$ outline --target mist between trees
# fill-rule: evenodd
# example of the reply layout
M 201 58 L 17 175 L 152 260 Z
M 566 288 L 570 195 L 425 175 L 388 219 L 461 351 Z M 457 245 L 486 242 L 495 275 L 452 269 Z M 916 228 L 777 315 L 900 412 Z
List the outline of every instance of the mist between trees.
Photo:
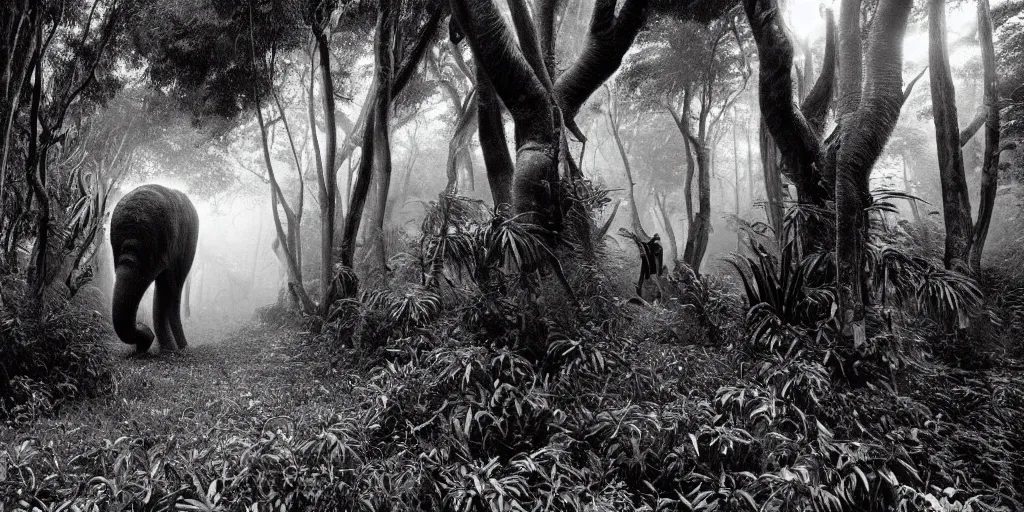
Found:
M 109 238 L 111 213 L 120 198 L 139 185 L 157 183 L 186 192 L 200 211 L 200 246 L 184 293 L 188 327 L 200 330 L 260 322 L 294 327 L 364 371 L 406 349 L 417 354 L 455 345 L 452 332 L 467 332 L 488 351 L 511 347 L 540 374 L 615 337 L 618 350 L 664 338 L 680 346 L 708 345 L 767 365 L 753 378 L 741 363 L 710 380 L 752 379 L 770 387 L 767 369 L 816 364 L 800 374 L 849 389 L 893 384 L 934 363 L 969 372 L 974 356 L 991 372 L 1015 369 L 1024 309 L 1024 250 L 1020 244 L 1024 102 L 1024 2 L 1014 0 L 463 0 L 7 0 L 0 8 L 0 316 L 40 326 L 63 310 L 92 311 L 100 331 L 110 318 L 114 270 Z M 887 505 L 938 501 L 948 487 L 968 502 L 1011 508 L 1022 499 L 1020 478 L 1001 473 L 982 484 L 906 456 L 907 476 L 933 475 L 943 486 L 891 483 L 889 465 L 846 475 L 883 494 Z M 722 506 L 758 503 L 780 511 L 777 484 L 770 493 L 734 474 Z M 850 511 L 872 500 L 832 488 L 835 500 L 795 493 L 793 499 Z M 777 461 L 758 469 L 720 460 L 738 473 L 793 468 Z M 1006 443 L 1021 443 L 1020 428 L 1005 427 Z M 634 500 L 651 500 L 635 479 Z M 700 334 L 679 335 L 683 325 L 699 325 Z M 882 431 L 876 423 L 849 438 Z M 604 362 L 586 370 L 604 376 Z

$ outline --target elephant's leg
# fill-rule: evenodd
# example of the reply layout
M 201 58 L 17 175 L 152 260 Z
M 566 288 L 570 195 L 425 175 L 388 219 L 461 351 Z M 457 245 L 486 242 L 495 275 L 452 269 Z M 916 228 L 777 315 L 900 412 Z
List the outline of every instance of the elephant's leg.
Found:
M 174 296 L 177 289 L 170 271 L 166 271 L 157 276 L 153 308 L 153 318 L 157 341 L 159 342 L 161 352 L 175 351 L 177 347 L 172 327 L 171 312 L 176 303 Z
M 169 320 L 171 329 L 179 349 L 183 349 L 187 347 L 187 340 L 183 329 L 181 317 L 182 294 L 185 282 L 181 279 L 176 279 L 174 284 L 176 285 L 175 289 L 171 292 L 172 296 L 172 302 L 171 307 L 167 313 Z
M 116 334 L 123 342 L 135 345 L 137 352 L 142 353 L 147 352 L 154 338 L 154 333 L 146 326 L 137 322 L 138 307 L 146 291 L 152 282 L 152 278 L 139 272 L 130 266 L 117 266 L 116 271 L 116 281 L 113 294 L 112 309 L 112 320 Z
M 174 283 L 177 287 L 173 293 L 174 304 L 169 313 L 171 328 L 174 334 L 179 349 L 184 349 L 188 346 L 181 319 L 181 309 L 183 300 L 186 310 L 186 316 L 188 316 L 189 307 L 190 273 L 194 260 L 197 237 L 193 237 L 188 248 L 187 246 L 182 257 L 174 268 Z

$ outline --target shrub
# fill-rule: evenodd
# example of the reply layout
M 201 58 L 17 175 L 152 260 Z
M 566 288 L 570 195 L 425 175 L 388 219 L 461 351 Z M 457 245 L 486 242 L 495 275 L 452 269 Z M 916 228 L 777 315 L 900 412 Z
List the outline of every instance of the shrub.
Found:
M 67 400 L 82 396 L 94 396 L 104 393 L 112 385 L 107 344 L 110 338 L 110 331 L 98 314 L 63 301 L 47 305 L 42 317 L 29 308 L 24 283 L 13 277 L 0 278 L 0 287 L 4 290 L 0 313 L 0 369 L 0 418 L 19 424 L 31 421 L 40 415 L 51 413 Z

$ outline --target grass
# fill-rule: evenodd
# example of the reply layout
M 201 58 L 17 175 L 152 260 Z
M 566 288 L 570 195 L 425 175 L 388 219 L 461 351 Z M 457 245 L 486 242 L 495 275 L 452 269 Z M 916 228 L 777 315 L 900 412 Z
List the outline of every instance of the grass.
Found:
M 287 330 L 270 330 L 258 324 L 239 329 L 222 339 L 204 340 L 200 334 L 187 351 L 161 356 L 135 356 L 131 348 L 111 339 L 115 362 L 112 371 L 113 388 L 108 395 L 81 401 L 65 407 L 56 415 L 19 428 L 8 427 L 0 436 L 0 441 L 9 443 L 28 435 L 52 442 L 56 453 L 101 444 L 102 440 L 128 436 L 195 439 L 215 431 L 258 436 L 268 421 L 278 417 L 301 418 L 296 424 L 305 425 L 327 420 L 344 399 L 350 396 L 351 386 L 344 379 L 323 377 L 337 372 L 321 361 L 313 359 L 300 350 L 298 332 Z

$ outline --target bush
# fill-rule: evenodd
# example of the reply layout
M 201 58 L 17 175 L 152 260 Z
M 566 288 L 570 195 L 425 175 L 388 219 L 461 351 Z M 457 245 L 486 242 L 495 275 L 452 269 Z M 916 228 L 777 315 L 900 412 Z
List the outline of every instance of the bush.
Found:
M 0 287 L 4 290 L 0 313 L 0 417 L 9 422 L 24 424 L 43 414 L 50 414 L 69 399 L 85 396 L 97 396 L 107 391 L 112 384 L 108 343 L 110 339 L 109 328 L 96 313 L 65 302 L 48 304 L 42 318 L 29 309 L 24 283 L 12 277 L 0 278 Z

